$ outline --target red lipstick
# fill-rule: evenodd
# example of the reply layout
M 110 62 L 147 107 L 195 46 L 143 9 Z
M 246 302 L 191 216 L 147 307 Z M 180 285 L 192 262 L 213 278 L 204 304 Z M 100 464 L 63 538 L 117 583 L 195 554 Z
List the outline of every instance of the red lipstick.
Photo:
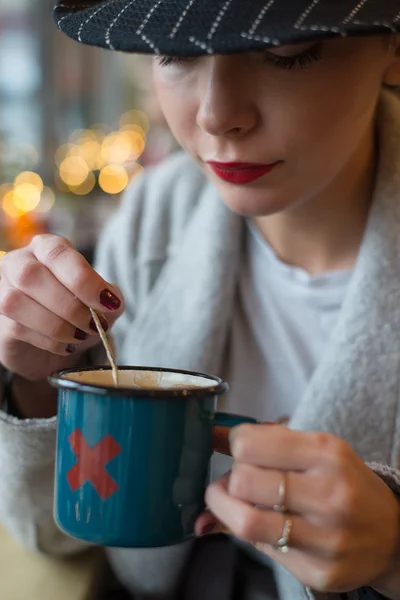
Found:
M 281 163 L 278 162 L 266 165 L 254 163 L 241 163 L 237 162 L 225 163 L 210 161 L 208 163 L 215 174 L 223 180 L 230 183 L 244 185 L 252 182 L 271 172 L 274 168 Z

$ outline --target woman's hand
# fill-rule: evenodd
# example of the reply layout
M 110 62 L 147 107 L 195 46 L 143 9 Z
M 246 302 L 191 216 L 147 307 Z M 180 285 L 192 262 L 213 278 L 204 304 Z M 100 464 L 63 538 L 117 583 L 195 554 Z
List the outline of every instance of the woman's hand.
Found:
M 124 310 L 123 301 L 118 291 L 100 277 L 66 239 L 53 235 L 39 235 L 26 247 L 6 254 L 0 261 L 0 362 L 8 369 L 26 380 L 33 382 L 44 380 L 54 371 L 77 364 L 79 355 L 100 341 L 91 318 L 89 307 L 101 312 L 105 327 L 110 327 Z
M 257 544 L 258 548 L 285 567 L 306 586 L 319 591 L 344 592 L 371 585 L 392 568 L 399 541 L 399 505 L 395 496 L 382 480 L 374 474 L 346 443 L 330 434 L 297 432 L 281 426 L 243 425 L 232 430 L 230 438 L 231 452 L 235 462 L 232 471 L 225 477 L 209 487 L 205 500 L 213 514 L 226 528 L 241 539 Z M 289 552 L 284 554 L 274 547 L 282 535 L 286 516 L 271 509 L 279 503 L 279 491 L 284 476 L 286 484 L 285 504 L 292 522 Z M 210 517 L 201 516 L 196 530 L 210 529 Z

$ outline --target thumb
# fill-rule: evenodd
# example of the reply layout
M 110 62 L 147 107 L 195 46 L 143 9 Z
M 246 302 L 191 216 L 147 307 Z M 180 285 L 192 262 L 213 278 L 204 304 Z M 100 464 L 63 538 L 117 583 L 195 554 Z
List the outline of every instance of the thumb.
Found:
M 195 533 L 198 537 L 202 537 L 206 535 L 216 534 L 221 533 L 225 533 L 227 532 L 226 528 L 222 525 L 212 513 L 208 511 L 201 514 L 198 518 L 195 525 Z

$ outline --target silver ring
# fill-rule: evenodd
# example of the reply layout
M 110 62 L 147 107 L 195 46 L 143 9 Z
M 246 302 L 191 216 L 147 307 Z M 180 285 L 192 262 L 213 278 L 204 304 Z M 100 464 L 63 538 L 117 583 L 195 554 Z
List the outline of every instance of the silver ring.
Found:
M 278 495 L 278 502 L 277 504 L 273 506 L 273 511 L 281 513 L 283 513 L 287 512 L 286 504 L 286 500 L 287 476 L 285 472 L 282 473 L 282 478 L 279 486 Z
M 286 554 L 289 550 L 290 538 L 293 524 L 292 520 L 289 516 L 285 516 L 283 531 L 281 537 L 275 545 L 275 550 L 279 551 Z

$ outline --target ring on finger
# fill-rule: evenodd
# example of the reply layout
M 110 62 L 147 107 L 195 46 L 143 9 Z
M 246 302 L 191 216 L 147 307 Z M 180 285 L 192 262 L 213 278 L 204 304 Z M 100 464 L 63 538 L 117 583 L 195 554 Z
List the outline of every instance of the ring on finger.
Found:
M 279 486 L 278 495 L 278 503 L 273 506 L 273 509 L 275 512 L 284 513 L 287 511 L 286 505 L 287 485 L 287 474 L 284 472 L 282 472 L 282 478 Z
M 289 515 L 285 514 L 284 517 L 284 524 L 282 534 L 280 538 L 276 543 L 274 547 L 277 551 L 284 553 L 288 552 L 290 548 L 290 540 L 293 524 L 293 522 Z

